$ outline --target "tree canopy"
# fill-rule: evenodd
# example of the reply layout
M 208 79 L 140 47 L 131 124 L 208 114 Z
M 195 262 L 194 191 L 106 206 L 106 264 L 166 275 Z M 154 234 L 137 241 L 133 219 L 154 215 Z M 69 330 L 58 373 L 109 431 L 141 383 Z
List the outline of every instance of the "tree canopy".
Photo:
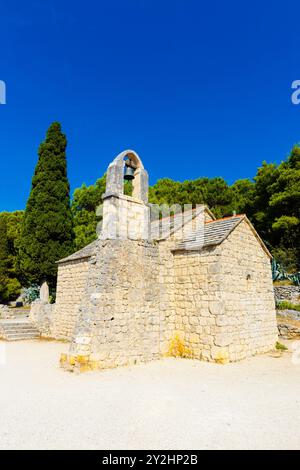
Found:
M 32 186 L 25 210 L 21 231 L 18 255 L 18 264 L 22 281 L 27 285 L 33 283 L 40 283 L 45 279 L 53 287 L 56 282 L 57 265 L 56 261 L 71 253 L 73 249 L 73 223 L 70 205 L 70 189 L 67 176 L 66 149 L 67 141 L 58 122 L 54 122 L 49 128 L 44 142 L 40 144 L 38 162 L 32 180 Z
M 23 212 L 19 211 L 11 213 L 5 212 L 0 213 L 0 302 L 3 302 L 14 299 L 19 295 L 21 287 L 16 267 L 16 258 L 18 247 L 20 230 L 23 214 Z
M 149 202 L 155 204 L 207 204 L 217 218 L 235 213 L 246 213 L 273 254 L 283 266 L 290 271 L 300 270 L 300 249 L 299 245 L 300 225 L 300 146 L 295 146 L 292 150 L 289 157 L 278 165 L 264 162 L 253 179 L 241 179 L 230 185 L 221 177 L 212 178 L 202 177 L 181 182 L 166 178 L 158 180 L 149 190 Z M 105 190 L 105 177 L 101 177 L 94 185 L 88 187 L 84 185 L 79 189 L 75 190 L 72 205 L 72 211 L 74 219 L 74 228 L 76 236 L 75 243 L 78 250 L 96 238 L 96 227 L 97 223 L 96 208 L 102 202 L 101 197 Z
M 49 128 L 45 142 L 40 145 L 38 162 L 32 181 L 32 188 L 24 215 L 22 211 L 10 213 L 6 212 L 0 213 L 0 302 L 15 298 L 18 294 L 21 286 L 38 283 L 46 278 L 53 287 L 56 279 L 56 261 L 72 252 L 80 249 L 96 239 L 96 227 L 100 218 L 97 209 L 102 203 L 102 196 L 105 191 L 106 175 L 99 178 L 94 185 L 88 186 L 84 184 L 79 188 L 75 189 L 70 207 L 65 151 L 66 147 L 66 138 L 57 122 Z M 149 190 L 149 202 L 155 204 L 207 204 L 217 218 L 234 213 L 246 213 L 275 258 L 289 273 L 300 271 L 300 146 L 295 146 L 288 157 L 279 164 L 263 162 L 253 179 L 241 179 L 230 185 L 221 177 L 212 178 L 202 177 L 181 182 L 166 178 L 158 180 Z M 125 193 L 130 195 L 131 187 L 126 182 Z

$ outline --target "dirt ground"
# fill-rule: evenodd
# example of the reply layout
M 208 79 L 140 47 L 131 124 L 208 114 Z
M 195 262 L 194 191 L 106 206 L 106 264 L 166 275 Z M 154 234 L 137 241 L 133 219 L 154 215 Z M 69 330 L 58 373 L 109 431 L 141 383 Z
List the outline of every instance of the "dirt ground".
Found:
M 300 449 L 300 364 L 294 364 L 291 352 L 284 352 L 279 358 L 268 355 L 258 356 L 239 363 L 223 365 L 180 359 L 167 359 L 144 365 L 78 375 L 62 371 L 58 365 L 60 353 L 67 349 L 67 344 L 47 341 L 26 341 L 12 343 L 0 342 L 0 426 L 0 449 L 190 449 Z

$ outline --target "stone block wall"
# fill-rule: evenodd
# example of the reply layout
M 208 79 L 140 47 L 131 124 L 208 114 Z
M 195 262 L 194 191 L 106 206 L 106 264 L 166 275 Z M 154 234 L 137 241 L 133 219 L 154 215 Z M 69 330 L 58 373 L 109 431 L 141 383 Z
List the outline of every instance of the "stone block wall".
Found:
M 198 252 L 194 251 L 174 252 L 175 280 L 174 290 L 175 300 L 175 315 L 171 323 L 171 346 L 170 353 L 173 348 L 184 356 L 191 357 L 196 359 L 213 360 L 217 359 L 216 354 L 214 352 L 215 344 L 215 340 L 220 329 L 216 323 L 216 315 L 218 311 L 220 299 L 220 286 L 218 280 L 218 275 L 220 259 L 220 253 L 218 248 L 206 248 Z
M 40 301 L 40 299 L 36 299 L 31 305 L 30 314 L 30 319 L 35 325 L 38 330 L 39 330 L 41 337 L 47 338 L 51 338 L 55 337 L 53 328 L 54 326 L 54 313 L 56 308 L 55 304 L 51 304 Z
M 90 259 L 88 278 L 85 292 L 79 310 L 79 315 L 69 357 L 64 357 L 62 362 L 65 367 L 88 366 L 94 365 L 98 368 L 106 368 L 149 361 L 160 358 L 160 328 L 164 321 L 161 317 L 160 306 L 159 271 L 158 248 L 156 244 L 142 241 L 120 240 L 99 240 L 97 245 L 95 255 Z
M 300 286 L 275 286 L 274 288 L 275 298 L 277 302 L 283 301 L 287 301 L 292 303 L 295 304 L 300 304 Z
M 149 207 L 141 201 L 130 196 L 120 195 L 117 196 L 111 195 L 106 197 L 105 198 L 103 204 L 103 215 L 102 232 L 100 236 L 103 239 L 114 239 L 118 238 L 123 239 L 139 240 L 141 239 L 148 240 L 150 237 L 150 224 L 150 214 Z
M 11 311 L 7 305 L 0 304 L 0 319 L 6 319 L 12 317 L 13 315 L 12 311 Z
M 171 250 L 174 248 L 174 241 L 171 239 L 161 241 L 158 245 L 159 253 L 159 271 L 158 276 L 159 298 L 160 322 L 160 354 L 164 356 L 169 354 L 170 350 L 170 341 L 172 340 L 175 322 L 176 309 L 175 298 L 175 287 L 174 283 L 175 273 L 174 258 Z
M 261 246 L 246 221 L 243 221 L 221 245 L 205 248 L 199 251 L 174 251 L 174 267 L 170 263 L 169 280 L 174 272 L 173 293 L 170 287 L 171 310 L 166 319 L 165 339 L 162 349 L 163 354 L 167 352 L 203 360 L 222 362 L 237 361 L 255 354 L 265 352 L 273 349 L 277 338 L 277 332 L 273 286 L 271 276 L 270 259 Z
M 221 245 L 206 247 L 198 251 L 173 251 L 175 246 L 174 237 L 158 243 L 138 240 L 98 240 L 94 254 L 89 258 L 60 264 L 57 300 L 54 317 L 53 337 L 71 340 L 70 355 L 62 357 L 62 365 L 67 368 L 106 368 L 149 361 L 168 355 L 181 356 L 220 362 L 236 361 L 254 354 L 266 352 L 274 347 L 277 337 L 274 295 L 271 276 L 270 259 L 246 221 L 242 221 Z
M 71 341 L 74 333 L 75 326 L 78 320 L 79 308 L 85 291 L 89 266 L 89 258 L 82 258 L 84 259 L 66 262 L 59 265 L 58 272 L 58 279 L 56 301 L 53 313 L 53 319 L 51 327 L 51 336 L 57 339 L 67 340 Z
M 248 223 L 244 220 L 238 226 L 220 246 L 220 271 L 219 275 L 220 287 L 220 308 L 215 321 L 222 325 L 221 337 L 215 339 L 215 344 L 219 350 L 219 355 L 226 357 L 232 361 L 239 360 L 258 353 L 264 353 L 273 348 L 277 339 L 277 331 L 273 285 L 270 264 L 270 259 L 259 243 Z

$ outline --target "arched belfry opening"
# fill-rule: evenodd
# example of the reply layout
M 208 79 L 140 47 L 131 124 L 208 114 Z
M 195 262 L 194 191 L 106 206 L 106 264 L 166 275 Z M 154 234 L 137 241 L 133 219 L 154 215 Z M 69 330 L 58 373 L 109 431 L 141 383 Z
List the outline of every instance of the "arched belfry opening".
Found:
M 107 169 L 106 188 L 106 192 L 104 196 L 105 197 L 113 194 L 117 196 L 124 195 L 124 179 L 132 181 L 132 197 L 145 203 L 148 203 L 148 175 L 138 154 L 132 150 L 127 150 L 120 153 L 110 164 Z
M 132 150 L 126 150 L 118 155 L 108 166 L 106 180 L 106 190 L 103 196 L 103 219 L 102 230 L 100 237 L 106 239 L 149 239 L 150 210 L 148 204 L 148 175 L 138 154 Z M 130 196 L 124 194 L 124 183 L 130 181 L 132 185 L 132 192 Z

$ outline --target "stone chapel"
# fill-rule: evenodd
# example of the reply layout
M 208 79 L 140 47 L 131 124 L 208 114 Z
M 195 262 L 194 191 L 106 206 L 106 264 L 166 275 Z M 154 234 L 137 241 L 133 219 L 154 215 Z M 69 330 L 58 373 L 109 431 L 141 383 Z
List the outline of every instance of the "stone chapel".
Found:
M 148 202 L 148 175 L 138 155 L 131 149 L 117 156 L 109 166 L 102 210 L 103 218 L 97 240 L 79 251 L 58 262 L 58 274 L 56 303 L 52 305 L 39 301 L 32 306 L 31 316 L 43 336 L 70 341 L 69 353 L 61 356 L 61 366 L 69 370 L 90 370 L 137 364 L 169 356 L 176 356 L 223 363 L 241 360 L 255 354 L 264 353 L 274 348 L 277 337 L 275 307 L 269 251 L 245 215 L 236 215 L 217 220 L 207 207 L 202 206 L 185 214 L 175 212 L 171 217 L 152 219 L 151 206 Z M 132 179 L 132 196 L 124 196 L 124 167 Z

